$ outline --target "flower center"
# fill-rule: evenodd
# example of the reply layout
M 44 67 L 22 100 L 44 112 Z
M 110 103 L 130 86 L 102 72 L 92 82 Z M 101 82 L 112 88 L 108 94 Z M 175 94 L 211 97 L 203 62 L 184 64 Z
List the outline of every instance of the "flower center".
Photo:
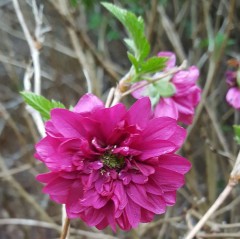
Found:
M 108 152 L 105 152 L 101 159 L 102 159 L 103 164 L 109 168 L 112 169 L 122 169 L 124 167 L 125 163 L 124 156 L 120 155 L 114 154 L 112 152 L 106 151 Z

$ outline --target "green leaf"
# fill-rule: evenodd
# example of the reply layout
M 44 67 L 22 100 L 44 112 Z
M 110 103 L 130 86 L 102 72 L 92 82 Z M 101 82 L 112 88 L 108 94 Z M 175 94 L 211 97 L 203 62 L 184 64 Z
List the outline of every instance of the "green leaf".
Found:
M 138 69 L 138 65 L 139 65 L 137 60 L 134 56 L 134 55 L 129 52 L 127 52 L 128 57 L 133 66 L 134 66 L 135 70 Z
M 22 95 L 22 96 L 25 102 L 40 113 L 44 120 L 46 120 L 50 119 L 50 113 L 51 109 L 56 108 L 65 108 L 65 106 L 60 102 L 53 100 L 50 101 L 44 97 L 40 95 L 35 94 L 31 92 L 25 92 L 23 91 L 19 93 Z
M 233 125 L 233 127 L 235 135 L 235 139 L 238 144 L 240 144 L 240 125 Z
M 144 74 L 149 73 L 155 73 L 155 72 L 163 70 L 165 68 L 165 64 L 168 58 L 163 57 L 159 57 L 155 56 L 148 59 L 148 60 L 144 62 L 140 65 L 140 69 L 138 69 L 138 73 Z
M 160 80 L 149 85 L 147 90 L 144 93 L 145 96 L 149 96 L 152 104 L 154 106 L 158 103 L 160 98 L 163 97 L 171 97 L 176 92 L 176 88 L 175 87 L 170 81 L 171 77 L 167 77 L 165 78 Z
M 172 83 L 168 81 L 160 80 L 157 84 L 158 91 L 161 97 L 170 97 L 175 94 L 176 90 L 175 86 Z
M 124 40 L 124 41 L 131 52 L 134 53 L 136 52 L 134 41 L 131 39 L 127 39 L 129 38 L 125 39 Z
M 148 55 L 150 51 L 150 45 L 147 40 L 144 33 L 144 22 L 142 18 L 143 17 L 136 17 L 136 15 L 124 9 L 118 7 L 110 3 L 104 2 L 101 4 L 116 17 L 126 28 L 130 36 L 130 37 L 134 44 L 134 48 L 132 45 L 133 45 L 131 42 L 131 49 L 129 50 L 134 50 L 134 54 L 138 61 L 143 61 Z
M 149 97 L 151 101 L 152 106 L 154 106 L 159 102 L 160 98 L 161 97 L 158 89 L 155 85 L 156 84 L 151 84 L 150 86 L 149 84 L 148 91 L 146 91 L 145 96 L 149 96 Z

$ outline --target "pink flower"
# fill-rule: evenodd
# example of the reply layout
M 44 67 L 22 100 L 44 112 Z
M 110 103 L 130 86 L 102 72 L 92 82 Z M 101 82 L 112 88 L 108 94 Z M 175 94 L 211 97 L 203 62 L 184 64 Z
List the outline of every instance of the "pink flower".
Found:
M 240 89 L 239 85 L 240 79 L 240 72 L 239 70 L 235 71 L 229 71 L 231 70 L 227 71 L 225 75 L 226 79 L 226 82 L 230 88 L 229 89 L 226 95 L 226 101 L 234 108 L 239 110 L 240 108 Z
M 64 109 L 52 109 L 51 114 L 51 119 L 45 124 L 47 136 L 36 145 L 36 158 L 45 163 L 50 172 L 38 176 L 37 179 L 45 184 L 43 191 L 50 195 L 51 199 L 58 203 L 66 205 L 67 214 L 69 218 L 80 218 L 90 226 L 95 226 L 100 230 L 109 225 L 115 231 L 117 225 L 125 231 L 137 226 L 141 222 L 148 222 L 152 220 L 155 214 L 161 214 L 165 212 L 167 206 L 173 206 L 176 201 L 176 192 L 184 183 L 184 175 L 190 168 L 190 163 L 184 158 L 174 153 L 181 147 L 185 138 L 186 132 L 182 127 L 178 126 L 176 120 L 168 117 L 153 118 L 150 101 L 147 97 L 138 100 L 128 111 L 122 103 L 106 109 L 102 102 L 95 96 L 91 94 L 85 94 L 72 111 Z
M 191 124 L 193 119 L 195 106 L 196 107 L 200 101 L 200 97 L 201 89 L 195 84 L 199 76 L 199 72 L 198 67 L 192 66 L 187 70 L 183 70 L 178 72 L 171 77 L 167 77 L 147 86 L 148 87 L 143 87 L 136 91 L 132 94 L 135 98 L 139 99 L 144 96 L 148 96 L 151 98 L 153 106 L 155 107 L 154 113 L 156 117 L 164 116 L 168 116 L 186 124 Z M 168 70 L 174 67 L 176 59 L 175 54 L 168 52 L 160 52 L 157 56 L 165 57 L 169 57 L 164 71 Z M 134 84 L 133 88 L 134 87 L 143 83 L 139 82 L 141 83 Z M 161 72 L 156 75 L 160 76 L 165 72 Z
M 227 93 L 226 98 L 227 102 L 234 108 L 236 109 L 240 109 L 240 88 L 238 87 L 233 87 L 229 89 Z

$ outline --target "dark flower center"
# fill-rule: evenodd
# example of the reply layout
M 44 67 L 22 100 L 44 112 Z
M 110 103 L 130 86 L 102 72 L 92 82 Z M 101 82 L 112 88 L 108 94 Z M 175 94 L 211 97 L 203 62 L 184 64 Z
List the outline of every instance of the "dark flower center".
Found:
M 105 166 L 106 166 L 111 169 L 118 169 L 118 170 L 123 168 L 125 164 L 125 161 L 124 156 L 116 154 L 114 154 L 111 152 L 108 151 L 103 154 L 102 158 L 101 158 L 104 165 Z

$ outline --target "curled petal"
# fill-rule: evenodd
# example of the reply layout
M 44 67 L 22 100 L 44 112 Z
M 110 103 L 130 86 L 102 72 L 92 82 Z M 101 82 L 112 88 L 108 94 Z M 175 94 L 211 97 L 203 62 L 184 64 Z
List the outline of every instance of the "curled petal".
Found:
M 161 117 L 165 116 L 170 117 L 174 119 L 178 119 L 178 110 L 176 105 L 173 99 L 169 98 L 161 98 L 154 111 L 155 117 Z
M 135 102 L 128 111 L 126 115 L 126 119 L 128 124 L 131 125 L 136 125 L 140 127 L 141 128 L 145 127 L 151 116 L 152 116 L 151 105 L 150 99 L 147 97 L 145 97 Z
M 100 109 L 104 108 L 104 104 L 99 98 L 92 94 L 88 93 L 89 94 L 86 94 L 81 98 L 73 109 L 74 112 L 79 113 L 92 112 L 93 110 Z

